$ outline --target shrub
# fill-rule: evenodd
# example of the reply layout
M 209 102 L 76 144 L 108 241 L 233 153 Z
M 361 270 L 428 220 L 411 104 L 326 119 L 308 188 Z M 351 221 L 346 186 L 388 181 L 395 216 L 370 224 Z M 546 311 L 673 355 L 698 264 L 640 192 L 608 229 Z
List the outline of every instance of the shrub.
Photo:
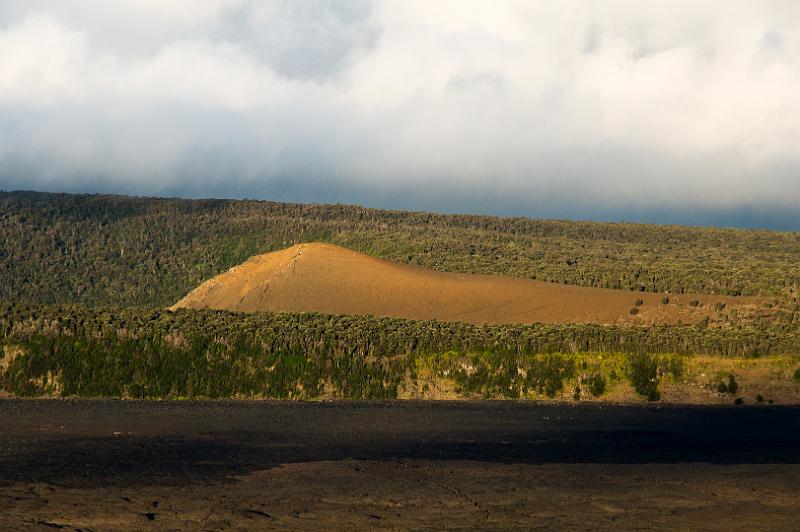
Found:
M 646 395 L 647 400 L 652 402 L 655 401 L 659 401 L 661 397 L 659 391 L 656 386 L 652 388 L 648 389 L 647 396 Z
M 631 308 L 629 313 L 633 316 L 638 315 L 639 311 L 638 308 L 634 307 L 632 308 Z
M 525 384 L 526 388 L 535 390 L 546 395 L 551 398 L 563 389 L 565 379 L 569 379 L 573 377 L 575 372 L 575 362 L 573 358 L 560 354 L 549 354 L 547 355 L 534 357 L 531 361 L 526 373 Z
M 744 402 L 744 400 L 740 397 L 735 399 L 734 404 L 739 405 L 743 404 Z
M 689 303 L 690 306 L 694 307 L 698 307 L 700 304 L 701 303 L 697 300 L 691 300 Z
M 585 386 L 588 386 L 591 394 L 595 397 L 599 397 L 604 393 L 606 385 L 605 379 L 602 374 L 598 373 L 593 373 L 593 374 L 586 376 L 581 379 L 581 383 Z
M 736 394 L 738 390 L 738 385 L 732 373 L 729 376 L 728 386 L 727 384 L 728 393 L 732 394 Z
M 798 382 L 800 382 L 800 367 L 796 369 L 794 373 L 794 379 Z
M 644 301 L 641 299 L 637 299 L 634 304 L 637 308 L 638 307 L 642 305 L 643 305 Z
M 719 393 L 723 394 L 727 393 L 733 395 L 738 391 L 738 384 L 735 379 L 734 375 L 732 373 L 728 375 L 728 380 L 727 384 L 723 381 L 719 383 L 717 389 Z
M 636 393 L 647 398 L 648 401 L 656 401 L 660 399 L 660 392 L 658 391 L 659 375 L 659 362 L 657 357 L 642 353 L 629 355 L 629 362 L 628 375 Z
M 663 297 L 661 301 L 662 304 L 664 305 L 668 305 L 670 300 L 669 299 L 668 297 Z

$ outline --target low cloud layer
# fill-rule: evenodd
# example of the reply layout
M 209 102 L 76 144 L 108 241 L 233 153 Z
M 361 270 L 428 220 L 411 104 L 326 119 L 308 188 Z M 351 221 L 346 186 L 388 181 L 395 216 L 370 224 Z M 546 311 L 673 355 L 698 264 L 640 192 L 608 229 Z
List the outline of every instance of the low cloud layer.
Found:
M 640 2 L 636 1 L 426 1 L 310 0 L 301 2 L 234 0 L 6 1 L 0 5 L 0 189 L 93 191 L 156 195 L 243 197 L 324 202 L 353 202 L 382 207 L 561 217 L 764 226 L 800 230 L 800 25 L 800 4 L 793 1 Z

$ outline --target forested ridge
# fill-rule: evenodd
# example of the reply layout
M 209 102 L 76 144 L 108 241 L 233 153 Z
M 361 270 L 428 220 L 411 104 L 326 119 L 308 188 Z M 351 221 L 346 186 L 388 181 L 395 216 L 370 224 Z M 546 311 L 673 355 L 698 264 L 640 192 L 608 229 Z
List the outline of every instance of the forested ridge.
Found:
M 778 306 L 796 309 L 796 292 L 800 286 L 800 233 L 615 223 L 578 222 L 378 210 L 346 205 L 306 205 L 245 200 L 194 200 L 0 191 L 0 300 L 38 304 L 71 304 L 160 307 L 172 304 L 201 282 L 256 254 L 276 250 L 299 242 L 327 241 L 384 258 L 445 271 L 510 275 L 578 285 L 660 292 L 683 292 L 775 296 Z

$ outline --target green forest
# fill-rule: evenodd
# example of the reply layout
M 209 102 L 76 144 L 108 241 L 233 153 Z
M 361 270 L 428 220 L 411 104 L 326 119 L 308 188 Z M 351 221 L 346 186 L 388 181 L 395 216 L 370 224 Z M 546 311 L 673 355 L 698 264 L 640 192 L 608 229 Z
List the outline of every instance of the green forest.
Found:
M 393 398 L 430 377 L 454 382 L 459 397 L 560 397 L 573 385 L 575 397 L 599 397 L 615 382 L 626 382 L 644 398 L 659 399 L 659 382 L 679 377 L 688 357 L 784 357 L 789 366 L 800 359 L 800 312 L 796 298 L 800 279 L 800 233 L 612 223 L 576 222 L 388 211 L 341 205 L 305 205 L 255 201 L 159 199 L 117 196 L 0 192 L 0 394 L 146 398 L 192 397 L 347 398 Z M 562 283 L 640 291 L 767 296 L 762 306 L 743 316 L 721 306 L 700 324 L 672 326 L 541 325 L 488 325 L 305 313 L 243 313 L 185 309 L 174 312 L 164 309 L 202 282 L 256 254 L 310 241 L 327 241 L 387 259 L 445 271 L 510 275 Z
M 241 313 L 205 310 L 102 309 L 79 306 L 45 306 L 5 305 L 1 310 L 0 333 L 4 355 L 0 361 L 0 390 L 13 395 L 108 396 L 137 398 L 228 397 L 315 398 L 325 393 L 340 398 L 397 398 L 399 385 L 419 379 L 420 370 L 453 380 L 463 396 L 520 398 L 534 392 L 552 397 L 563 390 L 565 382 L 576 377 L 588 355 L 608 353 L 623 361 L 617 375 L 626 379 L 645 398 L 656 399 L 659 378 L 680 375 L 683 359 L 698 352 L 723 357 L 760 357 L 779 354 L 796 360 L 800 354 L 800 333 L 759 330 L 722 331 L 698 326 L 621 327 L 598 325 L 514 325 L 476 326 L 460 323 L 306 313 Z M 601 396 L 606 383 L 590 371 L 580 377 L 594 396 Z
M 280 249 L 300 242 L 327 241 L 389 260 L 410 263 L 444 271 L 508 275 L 560 283 L 641 291 L 775 296 L 781 304 L 795 304 L 800 282 L 800 233 L 614 223 L 578 222 L 390 211 L 342 205 L 307 205 L 254 201 L 161 199 L 118 196 L 9 192 L 0 194 L 0 300 L 32 303 L 162 307 L 172 304 L 202 282 L 256 254 Z

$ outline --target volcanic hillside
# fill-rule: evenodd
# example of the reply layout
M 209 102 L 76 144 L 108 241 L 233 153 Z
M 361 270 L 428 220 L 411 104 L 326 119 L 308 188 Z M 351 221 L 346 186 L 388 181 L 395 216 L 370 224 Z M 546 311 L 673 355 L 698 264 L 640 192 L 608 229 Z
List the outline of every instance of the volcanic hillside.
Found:
M 719 303 L 730 306 L 751 306 L 755 299 L 681 294 L 668 296 L 668 304 L 663 303 L 666 295 L 556 284 L 512 277 L 448 273 L 383 260 L 330 244 L 308 243 L 256 256 L 200 285 L 171 308 L 206 308 L 245 311 L 313 311 L 334 314 L 366 314 L 417 319 L 458 320 L 476 324 L 491 323 L 620 323 L 629 322 L 662 323 L 693 323 L 712 313 Z

